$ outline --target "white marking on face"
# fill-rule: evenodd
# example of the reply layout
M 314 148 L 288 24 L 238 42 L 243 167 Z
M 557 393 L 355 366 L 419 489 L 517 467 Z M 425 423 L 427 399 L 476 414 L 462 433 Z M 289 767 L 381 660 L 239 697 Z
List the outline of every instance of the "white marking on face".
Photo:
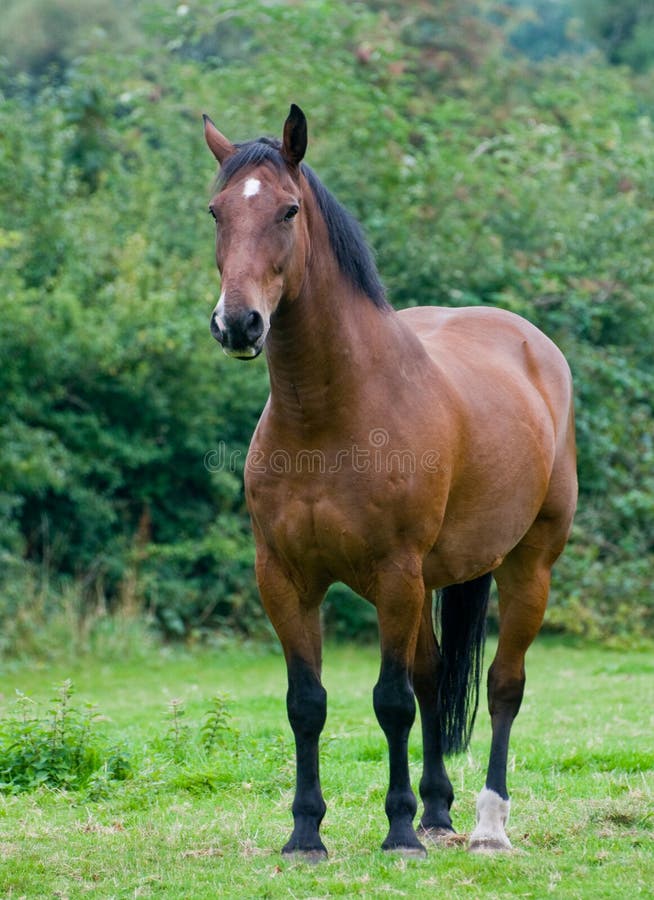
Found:
M 246 180 L 244 187 L 243 194 L 243 198 L 249 198 L 255 196 L 259 191 L 261 187 L 261 183 L 258 178 L 251 177 Z
M 212 313 L 212 317 L 217 327 L 221 333 L 225 333 L 226 327 L 223 319 L 224 313 L 224 291 L 222 291 L 220 295 L 219 300 Z

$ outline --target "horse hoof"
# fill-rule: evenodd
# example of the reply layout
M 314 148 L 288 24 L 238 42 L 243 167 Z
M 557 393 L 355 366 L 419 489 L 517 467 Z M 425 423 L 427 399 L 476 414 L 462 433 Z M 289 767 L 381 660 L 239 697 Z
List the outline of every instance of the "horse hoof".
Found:
M 315 848 L 317 849 L 303 850 L 299 849 L 289 850 L 282 850 L 282 856 L 290 861 L 315 865 L 327 860 L 328 856 L 326 849 Z
M 445 846 L 455 846 L 465 844 L 468 840 L 467 835 L 457 833 L 452 829 L 440 827 L 430 827 L 426 828 L 421 826 L 418 831 L 420 837 L 434 845 Z
M 483 854 L 506 853 L 513 852 L 513 848 L 507 837 L 504 839 L 492 838 L 472 840 L 468 847 L 469 852 Z
M 404 846 L 386 846 L 382 845 L 382 849 L 385 853 L 392 854 L 409 859 L 423 859 L 427 857 L 427 849 L 417 841 L 416 845 Z

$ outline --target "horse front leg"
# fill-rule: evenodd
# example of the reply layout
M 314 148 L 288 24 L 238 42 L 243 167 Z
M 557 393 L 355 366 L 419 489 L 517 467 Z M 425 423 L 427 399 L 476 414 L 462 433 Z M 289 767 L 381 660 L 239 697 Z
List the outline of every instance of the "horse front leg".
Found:
M 294 734 L 296 750 L 296 789 L 292 809 L 294 824 L 292 835 L 282 850 L 283 854 L 300 854 L 316 860 L 326 856 L 327 852 L 319 834 L 319 829 L 326 810 L 320 784 L 319 767 L 319 740 L 326 718 L 326 692 L 320 681 L 320 668 L 300 655 L 293 654 L 287 658 L 288 676 L 287 713 Z
M 388 834 L 382 845 L 382 849 L 410 855 L 426 855 L 425 849 L 418 839 L 413 824 L 418 805 L 410 783 L 408 760 L 408 739 L 415 717 L 415 701 L 412 683 L 412 672 L 424 593 L 420 565 L 412 561 L 405 571 L 400 563 L 378 576 L 376 594 L 374 601 L 377 608 L 381 647 L 381 666 L 379 678 L 373 693 L 374 711 L 387 740 L 389 755 L 389 784 L 385 805 L 389 826 Z
M 287 703 L 288 718 L 295 738 L 296 758 L 296 788 L 292 808 L 294 827 L 290 838 L 282 849 L 282 854 L 302 856 L 309 861 L 318 861 L 327 857 L 327 851 L 320 837 L 319 830 L 326 808 L 320 785 L 319 764 L 319 740 L 326 718 L 326 692 L 321 683 L 322 645 L 319 609 L 323 594 L 317 591 L 300 594 L 282 567 L 267 553 L 257 553 L 257 578 L 264 607 L 281 642 L 286 661 L 288 678 Z

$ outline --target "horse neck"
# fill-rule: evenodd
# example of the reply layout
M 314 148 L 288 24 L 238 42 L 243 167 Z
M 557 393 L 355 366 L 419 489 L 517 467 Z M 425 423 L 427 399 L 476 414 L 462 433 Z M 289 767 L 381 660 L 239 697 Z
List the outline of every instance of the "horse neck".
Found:
M 396 318 L 392 310 L 378 309 L 370 299 L 357 293 L 340 271 L 334 258 L 312 257 L 308 265 L 302 291 L 296 299 L 283 301 L 275 315 L 266 343 L 271 391 L 271 407 L 289 425 L 300 425 L 304 431 L 313 427 L 320 429 L 338 419 L 343 423 L 359 409 L 365 396 L 366 379 L 389 343 L 388 331 L 391 319 Z

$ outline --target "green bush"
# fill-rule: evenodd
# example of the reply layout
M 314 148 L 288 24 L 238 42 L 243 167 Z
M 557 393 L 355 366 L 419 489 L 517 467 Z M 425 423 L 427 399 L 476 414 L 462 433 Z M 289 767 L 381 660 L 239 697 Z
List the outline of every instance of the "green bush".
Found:
M 211 628 L 268 634 L 254 585 L 253 550 L 242 487 L 244 455 L 267 391 L 265 365 L 238 366 L 222 358 L 208 332 L 207 321 L 218 294 L 210 222 L 205 212 L 214 170 L 201 135 L 200 113 L 207 110 L 234 140 L 278 132 L 290 99 L 309 113 L 311 166 L 363 223 L 395 304 L 500 305 L 527 316 L 558 342 L 570 361 L 576 384 L 581 498 L 574 537 L 555 579 L 550 621 L 554 627 L 597 636 L 649 633 L 652 625 L 652 395 L 654 164 L 651 92 L 622 70 L 583 55 L 534 64 L 508 45 L 515 22 L 509 8 L 478 2 L 424 6 L 315 0 L 308 4 L 200 1 L 175 7 L 140 2 L 105 23 L 92 4 L 60 52 L 56 76 L 48 80 L 35 29 L 31 51 L 16 41 L 0 70 L 0 418 L 0 622 L 7 653 L 45 644 L 39 635 L 72 597 L 81 622 L 100 610 L 145 611 L 168 636 L 198 635 Z M 337 587 L 326 605 L 327 626 L 339 633 L 372 632 L 371 611 Z M 11 38 L 28 12 L 46 24 L 45 3 L 13 4 L 1 27 Z M 111 38 L 88 42 L 82 35 L 95 23 Z

